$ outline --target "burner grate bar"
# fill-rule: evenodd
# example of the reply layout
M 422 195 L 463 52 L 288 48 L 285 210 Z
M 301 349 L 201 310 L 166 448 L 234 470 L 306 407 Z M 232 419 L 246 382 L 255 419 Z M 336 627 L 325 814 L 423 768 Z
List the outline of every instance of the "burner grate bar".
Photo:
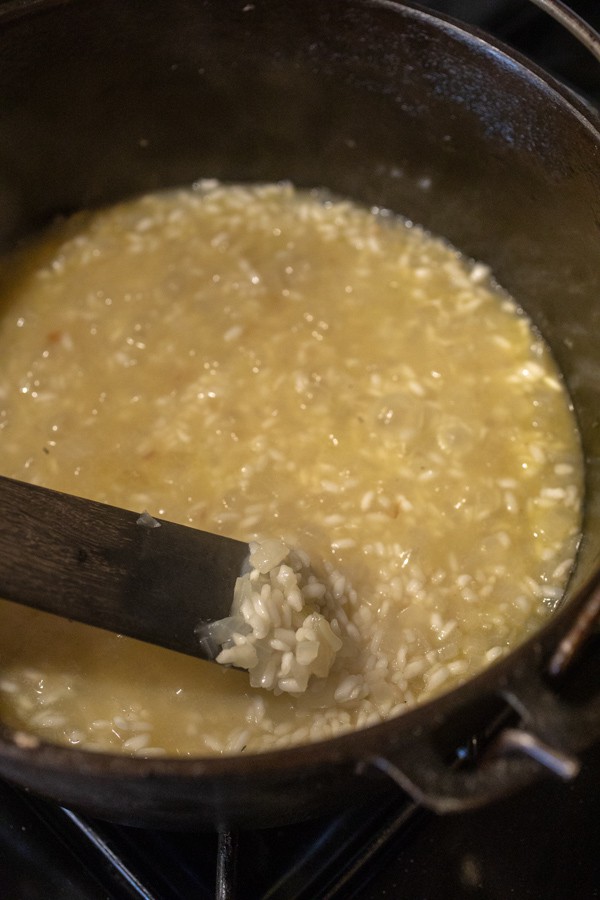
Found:
M 216 872 L 215 900 L 236 900 L 237 893 L 236 888 L 239 839 L 237 832 L 221 831 L 218 837 Z

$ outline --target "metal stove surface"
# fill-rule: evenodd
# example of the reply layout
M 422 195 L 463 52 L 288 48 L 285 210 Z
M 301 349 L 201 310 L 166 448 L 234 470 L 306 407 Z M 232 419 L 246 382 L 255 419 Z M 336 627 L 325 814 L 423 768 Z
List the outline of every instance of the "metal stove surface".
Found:
M 563 783 L 551 777 L 518 794 L 479 811 L 439 817 L 417 807 L 398 790 L 391 790 L 385 804 L 374 809 L 354 808 L 309 824 L 231 835 L 145 831 L 88 820 L 0 782 L 0 900 L 187 900 L 195 897 L 222 900 L 353 900 L 474 900 L 592 900 L 600 897 L 600 744 L 586 752 L 581 773 L 573 782 Z M 524 0 L 441 0 L 421 4 L 474 24 L 516 48 L 566 82 L 593 103 L 600 103 L 600 67 L 561 27 Z M 600 29 L 600 0 L 572 0 L 571 7 Z

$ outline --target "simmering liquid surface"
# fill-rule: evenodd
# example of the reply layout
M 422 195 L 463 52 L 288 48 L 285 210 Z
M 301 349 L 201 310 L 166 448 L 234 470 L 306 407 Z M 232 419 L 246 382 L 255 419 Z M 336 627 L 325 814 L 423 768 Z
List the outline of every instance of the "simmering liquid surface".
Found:
M 570 404 L 548 350 L 510 298 L 494 287 L 484 266 L 468 262 L 447 246 L 393 216 L 280 186 L 230 187 L 204 182 L 188 190 L 148 196 L 99 213 L 76 216 L 3 264 L 0 277 L 0 472 L 17 478 L 246 540 L 275 536 L 304 549 L 340 604 L 332 627 L 344 643 L 326 680 L 312 679 L 301 696 L 277 695 L 250 687 L 247 674 L 185 657 L 0 601 L 0 715 L 10 725 L 55 742 L 146 756 L 252 752 L 330 736 L 386 719 L 467 679 L 505 654 L 543 624 L 560 597 L 576 551 L 583 467 Z

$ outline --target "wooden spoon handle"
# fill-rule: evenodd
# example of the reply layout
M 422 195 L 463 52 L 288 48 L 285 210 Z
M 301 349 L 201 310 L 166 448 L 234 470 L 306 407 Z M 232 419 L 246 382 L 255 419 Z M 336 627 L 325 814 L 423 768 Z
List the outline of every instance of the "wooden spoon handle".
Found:
M 35 608 L 100 627 L 195 656 L 212 659 L 211 651 L 195 634 L 197 626 L 229 615 L 235 582 L 249 556 L 248 544 L 133 512 L 24 483 L 0 476 L 0 596 Z

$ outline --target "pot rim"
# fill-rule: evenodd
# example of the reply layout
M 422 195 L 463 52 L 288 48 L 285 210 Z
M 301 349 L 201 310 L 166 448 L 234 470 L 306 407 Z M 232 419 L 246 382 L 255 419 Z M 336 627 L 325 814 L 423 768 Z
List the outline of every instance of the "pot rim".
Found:
M 416 19 L 430 20 L 438 24 L 442 24 L 447 33 L 459 41 L 466 37 L 471 47 L 485 54 L 492 53 L 500 57 L 504 57 L 526 71 L 529 76 L 534 76 L 538 84 L 546 94 L 549 89 L 569 105 L 583 124 L 591 128 L 600 139 L 600 109 L 595 108 L 573 89 L 522 52 L 486 32 L 483 28 L 463 22 L 452 16 L 437 10 L 431 10 L 412 0 L 356 0 L 361 5 L 391 9 L 401 13 L 406 9 L 415 14 Z M 78 2 L 78 0 L 29 0 L 35 3 Z M 564 27 L 563 23 L 535 0 L 528 0 L 550 15 Z M 584 50 L 593 52 L 590 48 L 582 44 L 580 39 L 576 38 Z

